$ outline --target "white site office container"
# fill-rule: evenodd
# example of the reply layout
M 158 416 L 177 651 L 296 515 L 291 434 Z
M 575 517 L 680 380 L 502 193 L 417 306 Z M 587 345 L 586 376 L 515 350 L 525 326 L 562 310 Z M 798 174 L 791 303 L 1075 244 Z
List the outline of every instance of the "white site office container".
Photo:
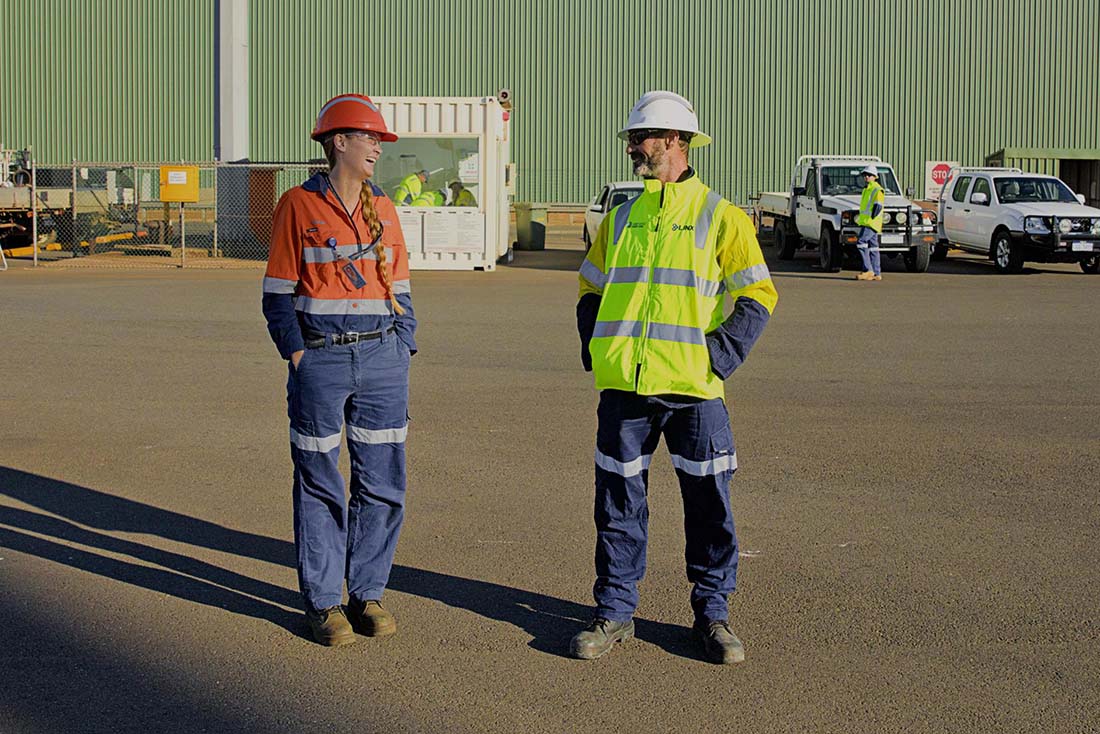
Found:
M 451 181 L 460 179 L 475 196 L 478 206 L 397 207 L 412 269 L 451 270 L 473 269 L 494 270 L 498 259 L 507 254 L 509 247 L 509 114 L 494 97 L 374 97 L 390 129 L 400 137 L 396 143 L 386 143 L 373 180 L 392 196 L 400 179 L 422 168 L 431 173 L 424 190 L 445 190 Z

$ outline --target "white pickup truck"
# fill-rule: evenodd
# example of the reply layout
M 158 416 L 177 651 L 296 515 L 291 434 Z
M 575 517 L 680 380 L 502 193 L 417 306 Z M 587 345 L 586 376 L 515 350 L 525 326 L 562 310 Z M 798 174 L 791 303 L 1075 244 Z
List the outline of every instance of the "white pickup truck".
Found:
M 906 269 L 914 273 L 927 271 L 935 235 L 935 214 L 916 205 L 902 195 L 895 175 L 890 165 L 873 156 L 804 155 L 798 159 L 791 177 L 791 192 L 761 192 L 757 206 L 757 222 L 764 216 L 774 219 L 775 243 L 779 259 L 792 259 L 798 249 L 817 250 L 821 267 L 828 272 L 840 272 L 846 252 L 854 256 L 859 229 L 856 223 L 863 186 L 859 173 L 865 165 L 874 164 L 880 172 L 879 181 L 885 190 L 884 226 L 879 250 L 889 257 L 903 256 Z
M 1022 271 L 1025 262 L 1077 262 L 1085 273 L 1096 273 L 1100 267 L 1100 209 L 1084 206 L 1084 197 L 1071 191 L 1065 183 L 1053 176 L 1026 173 L 1017 168 L 989 168 L 955 167 L 949 173 L 938 202 L 939 225 L 936 253 L 945 252 L 948 246 L 989 257 L 998 272 L 1015 273 Z

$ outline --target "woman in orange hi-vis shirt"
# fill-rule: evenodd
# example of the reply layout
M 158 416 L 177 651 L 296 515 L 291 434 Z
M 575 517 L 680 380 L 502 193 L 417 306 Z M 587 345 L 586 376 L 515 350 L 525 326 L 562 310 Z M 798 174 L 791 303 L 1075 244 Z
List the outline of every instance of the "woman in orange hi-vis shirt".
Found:
M 311 631 L 319 644 L 348 645 L 360 634 L 379 637 L 396 632 L 396 621 L 379 603 L 389 577 L 404 512 L 409 359 L 416 349 L 407 252 L 393 203 L 370 181 L 384 142 L 395 142 L 377 106 L 366 96 L 350 94 L 334 97 L 321 108 L 311 137 L 322 145 L 330 168 L 285 193 L 276 207 L 269 259 L 263 283 L 263 310 L 271 337 L 288 366 L 288 409 L 293 464 L 294 531 L 299 583 Z M 341 431 L 346 426 L 351 468 L 350 499 L 345 503 L 344 479 L 337 466 Z M 345 579 L 349 597 L 346 615 L 342 604 Z

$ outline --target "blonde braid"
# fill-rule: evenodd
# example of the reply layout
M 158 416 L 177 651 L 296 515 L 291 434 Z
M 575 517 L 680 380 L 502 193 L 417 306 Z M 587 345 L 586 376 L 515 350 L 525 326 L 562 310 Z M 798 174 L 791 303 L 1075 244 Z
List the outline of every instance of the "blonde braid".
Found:
M 371 241 L 375 240 L 382 233 L 382 225 L 374 205 L 372 188 L 368 180 L 363 180 L 360 196 L 362 213 L 367 225 Z M 406 312 L 398 302 L 393 291 L 392 279 L 387 263 L 387 258 L 384 244 L 380 241 L 375 249 L 377 254 L 376 267 L 378 275 L 382 281 L 387 295 L 396 314 L 402 315 Z

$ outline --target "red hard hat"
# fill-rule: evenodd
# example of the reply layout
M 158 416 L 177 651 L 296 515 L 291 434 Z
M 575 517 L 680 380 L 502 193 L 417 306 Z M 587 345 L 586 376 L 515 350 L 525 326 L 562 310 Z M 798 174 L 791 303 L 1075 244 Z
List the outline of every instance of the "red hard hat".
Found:
M 365 95 L 348 94 L 335 97 L 324 104 L 318 114 L 316 124 L 310 138 L 319 141 L 327 134 L 342 130 L 354 130 L 372 132 L 378 135 L 384 142 L 395 142 L 399 137 L 388 130 L 379 108 Z

